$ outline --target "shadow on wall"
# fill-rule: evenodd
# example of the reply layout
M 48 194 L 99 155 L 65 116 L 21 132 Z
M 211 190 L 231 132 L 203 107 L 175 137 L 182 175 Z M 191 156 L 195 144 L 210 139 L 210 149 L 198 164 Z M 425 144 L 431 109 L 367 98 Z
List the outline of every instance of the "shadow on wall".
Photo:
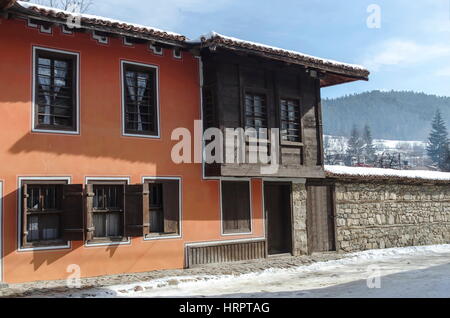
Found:
M 156 164 L 157 162 L 162 163 L 167 163 L 172 161 L 171 157 L 172 143 L 167 140 L 163 143 L 162 139 L 134 138 L 122 137 L 120 133 L 120 129 L 116 130 L 117 135 L 111 135 L 111 130 L 104 131 L 100 128 L 93 134 L 91 130 L 91 137 L 84 132 L 82 127 L 82 136 L 57 135 L 34 133 L 30 133 L 24 136 L 15 143 L 8 151 L 13 154 L 19 154 L 37 152 L 45 152 L 60 155 L 67 155 L 80 156 L 94 158 L 108 158 L 121 160 L 136 163 Z

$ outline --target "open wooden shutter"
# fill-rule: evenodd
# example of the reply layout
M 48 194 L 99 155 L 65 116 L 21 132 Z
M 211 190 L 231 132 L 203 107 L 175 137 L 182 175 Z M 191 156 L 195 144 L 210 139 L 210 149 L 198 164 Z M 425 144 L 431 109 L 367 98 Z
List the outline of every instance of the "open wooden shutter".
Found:
M 92 241 L 94 237 L 94 233 L 95 229 L 93 221 L 93 200 L 95 193 L 94 195 L 93 185 L 91 184 L 87 184 L 85 190 L 85 200 L 86 222 L 86 241 Z
M 144 215 L 147 215 L 148 219 L 149 199 L 148 184 L 139 185 L 125 185 L 125 236 L 132 237 L 138 237 L 143 236 L 145 231 L 148 233 L 149 224 L 144 224 Z M 144 227 L 146 229 L 144 232 Z
M 163 186 L 163 199 L 164 221 L 164 233 L 169 234 L 175 233 L 179 235 L 179 217 L 180 213 L 179 188 L 179 180 L 166 180 L 162 182 Z
M 63 239 L 70 241 L 82 241 L 84 237 L 83 207 L 83 185 L 62 185 L 63 192 L 62 205 L 62 211 L 63 209 L 61 220 L 63 232 L 62 235 Z
M 27 184 L 23 184 L 22 189 L 22 212 L 21 210 L 22 216 L 22 247 L 27 241 L 28 231 L 27 216 L 27 212 L 26 214 L 28 203 L 28 199 L 29 197 Z

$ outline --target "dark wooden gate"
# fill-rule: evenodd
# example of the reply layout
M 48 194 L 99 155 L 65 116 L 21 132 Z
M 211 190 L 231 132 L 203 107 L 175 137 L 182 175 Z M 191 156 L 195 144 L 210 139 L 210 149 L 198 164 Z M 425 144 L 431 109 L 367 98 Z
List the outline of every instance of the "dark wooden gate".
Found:
M 307 221 L 308 243 L 308 248 L 310 253 L 336 251 L 335 236 L 334 202 L 333 185 L 308 185 L 307 210 L 308 210 Z
M 292 237 L 291 194 L 291 184 L 289 183 L 265 182 L 264 193 L 267 233 L 267 242 L 268 254 L 272 255 L 288 253 L 292 253 Z

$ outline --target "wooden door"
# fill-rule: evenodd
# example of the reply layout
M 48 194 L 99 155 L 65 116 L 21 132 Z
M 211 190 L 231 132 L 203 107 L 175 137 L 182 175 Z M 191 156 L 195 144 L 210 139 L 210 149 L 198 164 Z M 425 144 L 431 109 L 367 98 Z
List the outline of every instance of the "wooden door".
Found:
M 307 188 L 308 191 L 307 204 L 308 213 L 307 218 L 308 248 L 310 253 L 334 251 L 336 250 L 335 237 L 335 227 L 332 186 L 328 185 L 309 185 Z
M 268 254 L 272 255 L 288 253 L 292 253 L 292 237 L 291 194 L 291 184 L 272 182 L 274 183 L 265 183 L 264 192 L 265 211 L 266 215 L 267 241 Z

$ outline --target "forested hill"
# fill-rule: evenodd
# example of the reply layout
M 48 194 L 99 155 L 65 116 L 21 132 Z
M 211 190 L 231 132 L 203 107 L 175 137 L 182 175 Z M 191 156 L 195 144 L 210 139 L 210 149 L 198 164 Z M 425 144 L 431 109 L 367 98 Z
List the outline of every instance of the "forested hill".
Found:
M 431 126 L 432 119 L 437 109 L 440 109 L 443 117 L 450 129 L 450 97 L 441 97 L 433 95 L 403 91 L 373 91 L 364 93 L 346 96 L 335 99 L 323 99 L 323 106 L 324 133 L 328 135 L 344 136 L 348 136 L 354 124 L 362 128 L 366 123 L 370 125 L 374 138 L 380 139 L 403 140 L 414 140 L 423 141 L 427 139 Z

